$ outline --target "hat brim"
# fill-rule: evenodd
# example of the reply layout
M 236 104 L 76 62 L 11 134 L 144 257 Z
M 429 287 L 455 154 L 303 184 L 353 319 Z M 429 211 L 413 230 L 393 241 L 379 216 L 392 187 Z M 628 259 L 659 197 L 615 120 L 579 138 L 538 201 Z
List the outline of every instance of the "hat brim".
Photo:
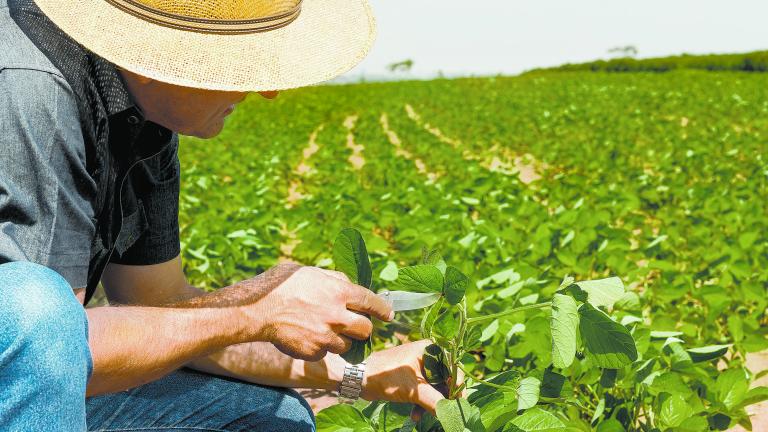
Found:
M 129 71 L 160 81 L 182 86 L 215 90 L 251 92 L 256 91 L 283 90 L 315 84 L 332 79 L 350 70 L 366 56 L 375 39 L 376 25 L 368 0 L 304 0 L 299 17 L 287 26 L 267 32 L 235 35 L 201 33 L 164 27 L 144 20 L 113 6 L 105 0 L 35 0 L 42 11 L 70 37 L 99 56 Z

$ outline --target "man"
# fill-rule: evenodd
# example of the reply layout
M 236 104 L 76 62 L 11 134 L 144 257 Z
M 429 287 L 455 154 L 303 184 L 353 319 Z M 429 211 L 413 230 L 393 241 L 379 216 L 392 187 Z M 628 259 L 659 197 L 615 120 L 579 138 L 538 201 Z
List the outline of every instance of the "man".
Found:
M 286 264 L 209 295 L 187 284 L 179 257 L 177 133 L 209 138 L 219 133 L 225 118 L 250 91 L 274 98 L 277 90 L 307 85 L 329 79 L 353 67 L 369 49 L 375 29 L 366 0 L 245 1 L 241 0 L 0 0 L 0 263 L 0 330 L 0 431 L 154 430 L 279 431 L 314 431 L 314 419 L 305 402 L 289 386 L 337 390 L 344 374 L 353 375 L 346 396 L 416 403 L 431 412 L 442 395 L 426 383 L 421 372 L 422 341 L 375 353 L 363 365 L 348 365 L 337 355 L 349 349 L 352 339 L 365 339 L 373 327 L 364 314 L 386 321 L 393 317 L 388 304 L 335 271 Z M 101 281 L 112 306 L 83 309 Z

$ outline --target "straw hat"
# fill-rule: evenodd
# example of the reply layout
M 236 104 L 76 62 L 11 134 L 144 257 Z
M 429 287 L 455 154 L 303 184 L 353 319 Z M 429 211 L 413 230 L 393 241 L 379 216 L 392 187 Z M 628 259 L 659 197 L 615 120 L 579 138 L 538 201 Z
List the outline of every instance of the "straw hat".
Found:
M 164 82 L 195 88 L 236 91 L 257 91 L 280 90 L 315 84 L 339 76 L 359 63 L 367 54 L 375 37 L 375 21 L 367 0 L 35 0 L 40 9 L 69 36 L 99 56 L 129 71 Z

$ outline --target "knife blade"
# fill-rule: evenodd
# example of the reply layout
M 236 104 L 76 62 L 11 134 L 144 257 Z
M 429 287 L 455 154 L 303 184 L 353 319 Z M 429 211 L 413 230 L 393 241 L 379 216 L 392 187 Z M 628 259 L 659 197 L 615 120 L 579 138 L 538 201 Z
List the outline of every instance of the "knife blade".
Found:
M 402 291 L 394 291 L 382 290 L 377 294 L 391 305 L 392 309 L 396 312 L 421 309 L 433 305 L 441 297 L 441 293 L 421 293 Z

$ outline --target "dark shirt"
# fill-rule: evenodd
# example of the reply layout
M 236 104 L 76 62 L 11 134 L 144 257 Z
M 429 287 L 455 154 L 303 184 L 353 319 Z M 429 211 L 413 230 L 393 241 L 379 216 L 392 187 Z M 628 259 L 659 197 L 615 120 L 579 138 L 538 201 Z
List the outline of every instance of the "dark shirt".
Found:
M 114 66 L 83 48 L 63 33 L 41 13 L 32 0 L 0 0 L 0 262 L 24 260 L 36 262 L 59 272 L 75 288 L 87 287 L 86 302 L 92 295 L 108 262 L 133 265 L 147 265 L 165 262 L 177 256 L 180 250 L 178 218 L 179 184 L 178 136 L 167 129 L 146 120 L 126 88 L 121 76 Z

